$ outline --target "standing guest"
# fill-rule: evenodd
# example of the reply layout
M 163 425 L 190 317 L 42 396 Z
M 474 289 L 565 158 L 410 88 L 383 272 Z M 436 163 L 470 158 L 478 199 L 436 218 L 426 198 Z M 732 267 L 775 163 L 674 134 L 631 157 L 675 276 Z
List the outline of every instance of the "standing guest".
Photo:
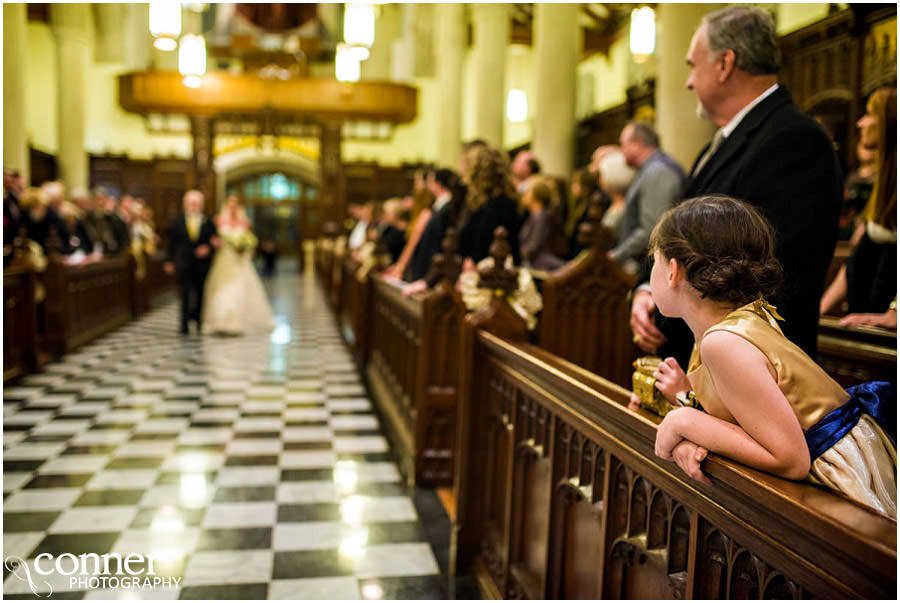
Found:
M 366 241 L 366 232 L 372 220 L 373 207 L 373 203 L 370 201 L 363 204 L 351 204 L 349 208 L 349 214 L 357 220 L 348 238 L 348 246 L 350 250 L 355 250 L 362 246 Z
M 619 151 L 614 151 L 604 156 L 599 165 L 600 174 L 599 179 L 603 191 L 611 201 L 601 220 L 601 225 L 612 230 L 614 237 L 614 245 L 622 239 L 621 230 L 622 219 L 626 203 L 625 198 L 635 175 L 635 170 L 628 165 L 623 153 Z
M 14 239 L 18 236 L 19 228 L 23 221 L 22 211 L 19 204 L 19 197 L 22 191 L 18 185 L 18 173 L 4 169 L 3 176 L 3 185 L 4 189 L 3 206 L 3 238 L 4 262 L 12 259 L 12 244 Z
M 822 297 L 820 311 L 824 314 L 843 299 L 847 299 L 850 313 L 876 315 L 890 310 L 896 325 L 896 310 L 889 308 L 897 293 L 897 224 L 896 220 L 897 124 L 897 106 L 896 89 L 880 88 L 871 95 L 867 105 L 867 112 L 858 122 L 862 142 L 874 149 L 877 169 L 874 180 L 874 187 L 863 212 L 864 222 L 860 223 L 858 243 L 833 282 Z M 871 319 L 861 320 L 848 318 L 848 324 L 872 324 Z
M 67 229 L 69 246 L 73 253 L 77 251 L 81 251 L 85 254 L 90 254 L 93 249 L 93 243 L 84 230 L 81 211 L 75 204 L 65 200 L 59 207 L 59 216 L 64 223 Z
M 569 204 L 564 232 L 570 243 L 570 249 L 574 248 L 572 242 L 578 231 L 578 226 L 587 218 L 587 211 L 593 201 L 600 201 L 603 210 L 609 205 L 609 200 L 601 190 L 598 175 L 589 168 L 579 168 L 573 173 L 570 187 Z
M 627 272 L 636 273 L 646 255 L 650 232 L 664 212 L 681 200 L 684 191 L 685 175 L 678 163 L 659 148 L 659 138 L 651 126 L 645 122 L 635 121 L 626 125 L 620 136 L 621 151 L 628 165 L 637 171 L 625 196 L 625 203 L 617 245 L 606 254 Z
M 180 323 L 179 333 L 187 335 L 190 320 L 196 321 L 197 333 L 201 332 L 201 311 L 203 307 L 203 294 L 206 278 L 211 265 L 212 247 L 216 234 L 215 224 L 203 213 L 204 195 L 200 190 L 188 190 L 183 197 L 184 214 L 175 220 L 171 228 L 166 262 L 163 267 L 167 273 L 176 275 L 179 283 L 181 304 Z
M 71 252 L 66 228 L 60 217 L 50 209 L 44 190 L 37 188 L 26 188 L 22 194 L 20 200 L 20 206 L 23 213 L 23 222 L 26 227 L 29 239 L 35 242 L 46 250 L 51 231 L 55 228 L 60 244 L 59 253 L 66 255 Z
M 400 222 L 400 200 L 396 199 L 392 199 L 384 203 L 382 211 L 381 222 L 378 229 L 377 241 L 383 244 L 390 254 L 392 262 L 397 262 L 401 254 L 406 243 L 405 235 Z
M 553 198 L 553 193 L 547 181 L 543 179 L 537 179 L 531 183 L 524 195 L 524 202 L 530 213 L 522 227 L 519 236 L 521 255 L 524 265 L 538 270 L 547 271 L 555 270 L 565 264 L 564 260 L 553 252 L 553 242 L 559 230 L 559 226 L 555 216 L 550 208 Z
M 430 170 L 417 170 L 415 176 L 414 190 L 411 198 L 411 219 L 406 234 L 406 242 L 402 251 L 396 262 L 385 271 L 385 275 L 408 280 L 414 280 L 408 270 L 412 256 L 417 248 L 426 227 L 432 216 L 432 206 L 434 198 L 431 185 L 435 173 Z M 425 178 L 423 182 L 419 182 L 421 178 Z
M 524 195 L 524 194 L 541 172 L 541 165 L 533 152 L 528 150 L 518 152 L 511 165 L 511 171 L 514 184 L 519 195 Z
M 707 14 L 693 37 L 686 57 L 691 70 L 686 85 L 698 97 L 698 114 L 720 127 L 712 142 L 697 156 L 685 196 L 718 193 L 741 199 L 761 209 L 776 231 L 776 255 L 786 273 L 781 289 L 771 300 L 785 319 L 784 334 L 810 356 L 815 358 L 820 300 L 836 241 L 842 190 L 839 163 L 828 135 L 793 103 L 787 90 L 776 82 L 781 60 L 773 20 L 763 9 L 745 6 L 732 6 Z M 637 345 L 647 353 L 676 357 L 681 366 L 686 366 L 694 337 L 681 320 L 654 323 L 655 304 L 649 290 L 639 288 L 632 303 L 631 325 Z
M 115 237 L 109 223 L 105 218 L 106 196 L 105 191 L 98 186 L 94 191 L 91 208 L 85 212 L 84 220 L 89 231 L 97 234 L 91 237 L 95 246 L 95 250 L 104 253 L 108 253 L 108 250 L 114 249 L 116 245 Z
M 475 148 L 469 169 L 465 208 L 459 235 L 459 254 L 466 260 L 467 268 L 474 269 L 474 265 L 488 256 L 490 246 L 493 240 L 493 232 L 499 226 L 505 226 L 514 261 L 517 266 L 520 262 L 518 234 L 519 236 L 520 220 L 517 210 L 516 193 L 510 175 L 508 164 L 504 154 L 495 148 L 485 146 Z
M 110 255 L 117 255 L 125 252 L 130 249 L 130 234 L 128 226 L 119 209 L 119 205 L 114 197 L 110 195 L 104 195 L 103 220 L 106 225 L 106 229 L 108 234 L 107 245 L 104 250 L 104 253 Z
M 425 277 L 431 265 L 433 256 L 441 252 L 441 246 L 447 227 L 455 225 L 460 202 L 463 200 L 459 197 L 454 198 L 454 191 L 458 195 L 459 183 L 457 176 L 451 169 L 439 169 L 435 173 L 429 186 L 435 199 L 431 212 L 431 216 L 411 257 L 409 267 L 409 281 L 417 281 Z
M 100 234 L 94 229 L 94 224 L 89 218 L 92 211 L 92 204 L 90 196 L 85 188 L 81 187 L 75 187 L 71 193 L 72 201 L 79 211 L 79 219 L 76 225 L 74 234 L 79 240 L 81 248 L 87 253 L 91 254 L 100 242 Z M 84 247 L 87 244 L 89 248 Z

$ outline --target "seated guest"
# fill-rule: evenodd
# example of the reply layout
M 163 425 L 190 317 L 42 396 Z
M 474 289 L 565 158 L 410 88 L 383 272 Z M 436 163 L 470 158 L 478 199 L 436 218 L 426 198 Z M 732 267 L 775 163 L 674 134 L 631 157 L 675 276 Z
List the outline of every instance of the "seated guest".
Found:
M 378 227 L 377 241 L 384 245 L 390 254 L 392 262 L 396 262 L 403 250 L 406 241 L 399 213 L 400 211 L 400 200 L 396 199 L 392 199 L 384 203 L 382 210 L 381 221 Z
M 875 151 L 877 169 L 874 187 L 863 212 L 864 224 L 860 228 L 860 238 L 845 265 L 823 295 L 820 304 L 820 313 L 826 313 L 846 297 L 850 313 L 880 314 L 888 310 L 896 296 L 897 248 L 896 194 L 897 150 L 896 90 L 892 88 L 880 88 L 872 94 L 867 105 L 867 113 L 858 121 L 861 143 Z
M 662 315 L 683 318 L 692 330 L 696 342 L 686 375 L 672 356 L 665 360 L 654 375 L 657 388 L 676 406 L 657 428 L 655 451 L 660 458 L 674 461 L 691 477 L 708 483 L 699 466 L 708 451 L 788 479 L 805 480 L 834 489 L 859 503 L 896 518 L 896 450 L 888 434 L 896 435 L 896 388 L 887 383 L 867 383 L 845 391 L 796 345 L 785 337 L 778 324 L 779 314 L 762 298 L 775 292 L 781 280 L 781 268 L 775 256 L 775 232 L 758 209 L 721 194 L 692 198 L 666 213 L 652 233 L 650 244 L 654 260 L 650 282 L 654 301 Z
M 447 227 L 455 224 L 459 203 L 463 200 L 458 196 L 454 199 L 454 191 L 458 191 L 459 185 L 458 178 L 452 170 L 446 169 L 438 169 L 431 180 L 430 187 L 435 199 L 431 212 L 431 216 L 411 256 L 409 267 L 409 281 L 415 281 L 424 278 L 430 268 L 433 256 L 441 252 L 441 246 Z
M 636 172 L 627 164 L 624 154 L 619 151 L 613 151 L 604 156 L 599 165 L 600 172 L 599 177 L 600 186 L 610 200 L 610 205 L 603 214 L 602 225 L 610 229 L 614 234 L 614 244 L 618 243 L 622 236 L 621 230 L 622 218 L 625 206 L 625 197 Z
M 524 202 L 530 213 L 522 227 L 519 236 L 521 255 L 524 265 L 543 271 L 551 271 L 560 267 L 565 263 L 563 259 L 553 253 L 552 247 L 554 238 L 558 234 L 559 227 L 556 218 L 550 209 L 553 197 L 551 189 L 546 180 L 538 179 L 531 183 L 524 195 Z
M 520 265 L 519 246 L 519 227 L 520 221 L 517 209 L 516 193 L 510 175 L 508 164 L 504 153 L 492 147 L 480 146 L 475 148 L 471 162 L 467 163 L 468 173 L 466 202 L 459 237 L 459 253 L 467 262 L 468 269 L 472 269 L 472 262 L 476 263 L 488 256 L 489 248 L 493 240 L 493 232 L 499 226 L 506 227 L 515 265 Z

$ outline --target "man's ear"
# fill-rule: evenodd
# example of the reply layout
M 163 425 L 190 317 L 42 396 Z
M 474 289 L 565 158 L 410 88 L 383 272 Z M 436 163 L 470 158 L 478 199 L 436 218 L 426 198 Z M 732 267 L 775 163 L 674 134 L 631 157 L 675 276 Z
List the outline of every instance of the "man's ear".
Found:
M 732 74 L 735 68 L 736 57 L 734 51 L 730 49 L 725 49 L 717 60 L 719 71 L 718 78 L 720 83 L 724 83 Z

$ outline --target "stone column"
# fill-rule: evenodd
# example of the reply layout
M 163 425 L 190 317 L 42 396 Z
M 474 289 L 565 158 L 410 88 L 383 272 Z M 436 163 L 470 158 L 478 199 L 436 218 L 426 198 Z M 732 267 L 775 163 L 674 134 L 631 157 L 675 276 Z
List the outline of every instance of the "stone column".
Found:
M 89 168 L 88 157 L 85 147 L 85 92 L 86 74 L 91 58 L 91 26 L 92 12 L 89 4 L 52 4 L 50 10 L 51 27 L 56 39 L 58 74 L 58 149 L 57 160 L 61 177 L 69 189 L 80 186 L 86 188 L 89 184 Z
M 213 144 L 214 140 L 213 119 L 207 116 L 194 116 L 190 118 L 193 150 L 193 187 L 203 192 L 205 197 L 205 211 L 212 213 L 217 210 L 216 201 L 215 175 L 213 165 Z
M 657 126 L 663 149 L 674 157 L 688 171 L 701 148 L 711 140 L 716 128 L 710 121 L 700 119 L 696 114 L 697 98 L 693 91 L 687 90 L 685 85 L 689 72 L 685 60 L 693 34 L 701 22 L 703 15 L 721 8 L 722 4 L 666 4 L 660 3 L 657 8 L 657 38 L 656 53 L 658 64 L 655 97 Z
M 491 145 L 502 148 L 503 144 L 503 131 L 505 120 L 505 74 L 506 54 L 510 36 L 510 23 L 509 6 L 501 4 L 472 4 L 474 33 L 473 52 L 475 100 L 477 107 L 475 117 L 475 135 L 485 140 Z
M 319 189 L 319 209 L 321 217 L 320 224 L 331 221 L 341 224 L 346 212 L 346 191 L 341 156 L 341 122 L 333 121 L 328 121 L 320 124 L 320 165 L 321 175 Z
M 29 151 L 26 126 L 25 73 L 25 55 L 27 51 L 26 28 L 26 4 L 3 4 L 3 167 L 20 171 L 26 182 L 30 181 Z
M 568 177 L 573 169 L 575 146 L 576 69 L 582 47 L 581 30 L 578 20 L 580 4 L 535 4 L 534 35 L 536 74 L 536 100 L 532 148 L 546 173 L 553 176 Z
M 95 58 L 97 63 L 105 63 L 120 64 L 125 62 L 126 58 L 127 39 L 131 36 L 130 26 L 131 6 L 123 4 L 104 3 L 94 5 L 96 21 L 95 50 Z
M 437 79 L 439 83 L 437 161 L 439 166 L 448 167 L 457 165 L 460 152 L 462 111 L 462 71 L 466 40 L 464 9 L 463 4 L 439 4 L 435 7 L 436 57 Z

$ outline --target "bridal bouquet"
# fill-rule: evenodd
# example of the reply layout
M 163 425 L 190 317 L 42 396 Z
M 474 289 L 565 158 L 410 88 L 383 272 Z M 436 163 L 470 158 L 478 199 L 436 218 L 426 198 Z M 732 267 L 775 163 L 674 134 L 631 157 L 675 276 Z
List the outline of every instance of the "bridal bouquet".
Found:
M 242 253 L 246 250 L 255 248 L 258 243 L 258 239 L 253 233 L 248 230 L 240 230 L 226 233 L 223 234 L 223 238 L 227 244 L 234 248 L 238 253 Z

